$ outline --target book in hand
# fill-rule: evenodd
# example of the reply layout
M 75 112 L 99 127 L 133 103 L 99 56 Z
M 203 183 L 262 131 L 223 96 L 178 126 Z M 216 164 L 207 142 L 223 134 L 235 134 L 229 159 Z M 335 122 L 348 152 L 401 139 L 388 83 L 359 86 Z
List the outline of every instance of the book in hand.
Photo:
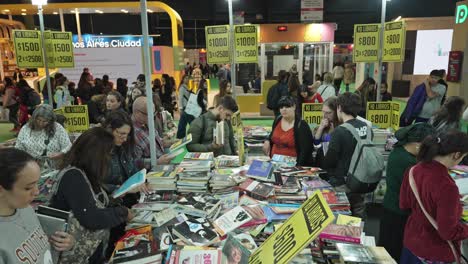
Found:
M 196 246 L 207 246 L 217 242 L 219 237 L 217 233 L 214 230 L 213 225 L 209 221 L 204 218 L 189 218 L 188 220 L 179 224 L 175 226 L 172 230 L 173 235 L 177 236 L 189 245 Z
M 272 163 L 267 161 L 253 160 L 247 172 L 247 177 L 248 177 L 256 179 L 263 181 L 272 182 L 276 181 L 272 177 L 273 165 Z
M 145 183 L 146 181 L 146 169 L 142 169 L 136 173 L 124 182 L 112 195 L 113 198 L 117 198 L 122 196 L 124 195 L 135 188 Z
M 45 234 L 49 237 L 53 235 L 58 231 L 65 232 L 67 231 L 67 225 L 70 214 L 68 212 L 53 208 L 45 206 L 39 205 L 37 209 L 37 216 L 43 230 Z M 51 251 L 54 263 L 58 263 L 59 258 L 61 253 L 55 250 Z
M 344 264 L 353 263 L 366 263 L 389 264 L 396 264 L 396 262 L 383 247 L 372 247 L 361 245 L 340 243 L 336 243 L 336 247 L 340 255 L 342 260 Z
M 169 151 L 169 152 L 173 152 L 178 149 L 186 145 L 192 141 L 192 136 L 191 134 L 187 134 L 184 138 L 180 139 L 176 142 L 170 146 Z
M 248 249 L 243 246 L 243 244 L 238 241 L 233 235 L 229 234 L 228 234 L 227 238 L 224 242 L 222 249 L 223 259 L 223 263 L 229 263 L 248 264 L 249 256 L 250 258 L 251 253 Z
M 212 129 L 214 130 L 213 131 L 214 143 L 218 145 L 223 145 L 225 144 L 224 139 L 224 121 L 220 121 L 216 123 L 216 127 Z
M 236 206 L 236 207 L 227 212 L 213 222 L 213 224 L 217 232 L 222 236 L 226 235 L 227 233 L 232 231 L 253 219 L 249 214 L 244 208 L 240 206 Z

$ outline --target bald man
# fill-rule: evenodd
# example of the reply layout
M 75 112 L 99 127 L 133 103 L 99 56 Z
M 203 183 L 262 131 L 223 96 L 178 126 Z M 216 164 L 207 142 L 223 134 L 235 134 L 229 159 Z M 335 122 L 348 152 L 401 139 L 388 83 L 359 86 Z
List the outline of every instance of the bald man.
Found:
M 149 159 L 151 155 L 150 150 L 150 143 L 149 130 L 147 125 L 148 123 L 147 98 L 142 96 L 136 99 L 133 104 L 133 110 L 132 119 L 135 132 L 136 148 L 136 158 L 139 160 Z M 164 144 L 162 139 L 159 135 L 157 131 L 155 131 L 156 152 L 157 160 L 158 158 L 157 164 L 169 164 L 174 157 L 166 154 L 164 154 Z

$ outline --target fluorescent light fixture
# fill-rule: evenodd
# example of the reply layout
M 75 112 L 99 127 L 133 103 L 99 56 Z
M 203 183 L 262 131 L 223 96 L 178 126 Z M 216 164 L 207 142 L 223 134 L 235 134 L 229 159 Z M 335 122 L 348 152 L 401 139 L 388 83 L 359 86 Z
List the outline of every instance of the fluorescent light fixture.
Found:
M 31 0 L 32 4 L 37 6 L 42 5 L 47 5 L 48 0 L 47 2 L 47 0 Z
M 69 11 L 72 13 L 76 13 L 76 11 L 74 10 Z
M 398 16 L 394 21 L 398 21 L 402 19 L 402 16 Z
M 3 12 L 10 12 L 10 10 L 8 9 L 4 9 Z
M 95 10 L 96 13 L 102 14 L 105 13 L 101 10 Z
M 124 9 L 121 9 L 121 12 L 125 13 L 129 13 L 129 11 Z
M 58 15 L 58 12 L 53 12 L 54 15 Z
M 26 16 L 28 14 L 24 13 L 21 13 L 21 15 Z
M 21 9 L 22 12 L 26 12 L 28 10 L 24 9 Z
M 147 12 L 151 13 L 155 12 L 153 10 L 149 9 L 147 9 Z

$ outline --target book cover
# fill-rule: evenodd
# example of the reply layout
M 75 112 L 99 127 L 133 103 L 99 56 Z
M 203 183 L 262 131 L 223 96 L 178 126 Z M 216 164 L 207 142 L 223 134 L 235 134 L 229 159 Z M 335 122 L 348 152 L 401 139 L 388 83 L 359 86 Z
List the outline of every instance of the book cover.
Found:
M 267 161 L 253 160 L 247 172 L 247 176 L 253 178 L 265 181 L 271 181 L 271 177 L 273 168 L 273 164 Z
M 286 156 L 287 155 L 274 154 L 271 160 L 274 162 L 281 163 L 286 163 L 284 164 L 294 166 L 296 163 L 297 158 L 296 157 Z
M 319 238 L 324 239 L 346 242 L 358 244 L 361 242 L 361 235 L 362 231 L 361 227 L 353 226 L 339 225 L 335 224 L 331 224 L 325 228 L 319 236 Z
M 391 257 L 385 249 L 380 247 L 370 247 L 362 245 L 350 244 L 341 243 L 337 243 L 336 247 L 341 257 L 345 263 L 396 263 Z
M 155 191 L 147 194 L 143 193 L 140 196 L 139 204 L 140 203 L 153 203 L 157 202 L 162 203 L 171 203 L 176 199 L 176 195 L 174 192 L 170 191 Z
M 39 220 L 41 226 L 45 234 L 49 237 L 53 235 L 56 231 L 66 232 L 67 230 L 70 213 L 68 212 L 45 206 L 39 205 L 37 211 L 37 216 Z M 51 252 L 54 263 L 58 263 L 59 258 L 61 253 L 52 248 Z
M 153 251 L 151 243 L 148 241 L 140 241 L 137 245 L 125 248 L 117 249 L 115 251 L 112 258 L 113 259 L 113 263 L 126 263 L 129 261 L 137 260 L 143 258 L 147 257 L 151 255 Z
M 189 152 L 185 154 L 184 159 L 193 160 L 213 160 L 214 158 L 214 156 L 213 152 Z
M 203 218 L 189 218 L 188 220 L 173 227 L 172 232 L 173 234 L 181 239 L 189 245 L 196 246 L 207 246 L 214 243 L 218 241 L 218 234 L 214 230 L 213 226 L 210 222 Z
M 176 251 L 174 262 L 176 264 L 221 264 L 222 255 L 221 250 L 215 249 L 184 249 Z
M 187 134 L 184 138 L 180 139 L 176 142 L 170 146 L 169 151 L 169 152 L 173 152 L 178 149 L 186 145 L 192 141 L 192 136 L 191 134 Z
M 251 235 L 247 233 L 242 233 L 238 234 L 235 234 L 234 236 L 245 248 L 251 252 L 254 252 L 258 247 L 255 241 Z
M 272 195 L 274 195 L 274 187 L 257 181 L 250 179 L 248 179 L 240 185 L 239 188 L 248 192 L 253 196 L 261 197 L 262 199 L 267 198 Z
M 252 217 L 248 214 L 246 210 L 240 206 L 236 206 L 236 207 L 227 212 L 213 222 L 213 224 L 217 232 L 222 236 L 223 236 L 244 224 L 252 220 Z
M 222 263 L 225 264 L 229 264 L 233 263 L 240 264 L 248 264 L 248 261 L 251 254 L 251 252 L 243 246 L 244 245 L 233 236 L 234 235 L 228 234 L 227 238 L 224 242 L 222 249 L 223 259 Z
M 136 173 L 128 179 L 114 192 L 112 196 L 113 198 L 117 198 L 125 194 L 135 188 L 145 183 L 146 179 L 146 169 L 142 169 Z
M 358 217 L 355 217 L 347 215 L 343 215 L 339 214 L 337 218 L 336 224 L 338 225 L 342 225 L 355 226 L 360 227 L 362 222 L 362 219 Z
M 216 144 L 220 145 L 224 145 L 224 121 L 220 121 L 218 122 L 217 122 L 216 126 L 213 130 L 214 140 Z

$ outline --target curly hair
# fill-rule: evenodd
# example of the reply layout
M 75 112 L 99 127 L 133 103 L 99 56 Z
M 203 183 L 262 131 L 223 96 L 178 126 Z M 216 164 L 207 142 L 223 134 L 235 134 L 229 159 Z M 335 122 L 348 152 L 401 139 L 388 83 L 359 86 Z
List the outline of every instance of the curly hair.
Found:
M 41 129 L 37 126 L 37 119 L 39 118 L 43 118 L 47 120 L 48 122 L 44 129 L 46 133 L 49 138 L 53 137 L 55 134 L 55 124 L 57 120 L 57 116 L 53 111 L 53 107 L 47 104 L 42 104 L 35 109 L 30 120 L 29 120 L 27 125 L 29 126 L 31 130 L 37 130 Z

